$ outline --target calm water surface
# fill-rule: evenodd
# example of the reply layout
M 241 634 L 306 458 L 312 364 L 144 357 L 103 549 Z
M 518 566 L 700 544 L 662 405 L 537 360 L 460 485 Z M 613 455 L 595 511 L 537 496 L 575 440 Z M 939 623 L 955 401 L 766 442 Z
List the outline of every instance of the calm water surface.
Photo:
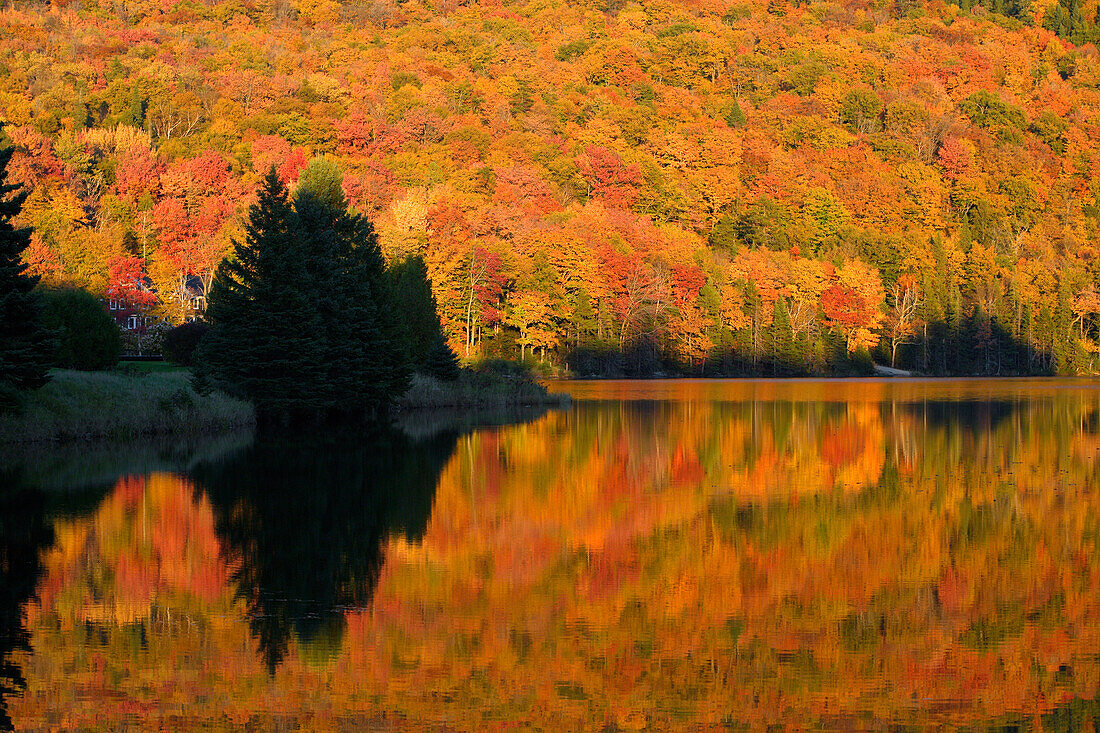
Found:
M 572 408 L 488 426 L 439 418 L 361 434 L 254 440 L 249 436 L 185 444 L 51 451 L 0 458 L 0 648 L 8 725 L 30 730 L 361 729 L 717 730 L 731 728 L 921 729 L 928 728 L 1080 730 L 1100 715 L 1100 388 L 1080 380 L 848 381 L 602 381 L 555 384 L 575 396 Z

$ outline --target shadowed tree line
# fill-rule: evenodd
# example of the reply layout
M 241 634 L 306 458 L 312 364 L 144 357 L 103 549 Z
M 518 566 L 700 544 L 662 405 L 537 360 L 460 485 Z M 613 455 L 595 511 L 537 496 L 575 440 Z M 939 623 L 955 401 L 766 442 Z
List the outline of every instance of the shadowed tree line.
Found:
M 657 336 L 642 337 L 622 348 L 616 343 L 593 341 L 575 346 L 565 354 L 566 365 L 578 376 L 614 376 L 643 377 L 661 373 L 711 377 L 780 377 L 847 376 L 871 374 L 876 363 L 932 376 L 1039 376 L 1086 373 L 1093 369 L 1092 356 L 1074 335 L 1080 323 L 1065 302 L 1063 309 L 1033 311 L 1009 301 L 1004 306 L 1019 313 L 990 315 L 976 308 L 963 316 L 956 304 L 946 307 L 916 304 L 923 312 L 912 312 L 902 334 L 880 340 L 874 347 L 850 349 L 843 334 L 831 329 L 815 328 L 795 331 L 786 302 L 778 301 L 770 322 L 738 330 L 716 329 L 713 348 L 696 360 L 685 360 L 668 341 Z
M 650 340 L 640 341 L 625 349 L 597 345 L 574 348 L 566 354 L 566 364 L 576 376 L 609 376 L 642 377 L 665 374 L 707 377 L 761 377 L 859 376 L 872 374 L 875 363 L 890 365 L 891 359 L 881 349 L 847 352 L 842 340 L 828 335 L 813 343 L 805 339 L 795 339 L 769 328 L 765 338 L 770 344 L 756 350 L 738 345 L 713 351 L 703 360 L 689 363 L 662 349 L 660 344 Z M 1074 357 L 1069 348 L 1053 353 L 1037 349 L 1029 343 L 1014 338 L 1004 329 L 994 324 L 982 331 L 950 329 L 947 324 L 936 324 L 929 328 L 929 336 L 906 344 L 898 349 L 896 368 L 934 376 L 1044 376 L 1075 372 L 1066 366 Z

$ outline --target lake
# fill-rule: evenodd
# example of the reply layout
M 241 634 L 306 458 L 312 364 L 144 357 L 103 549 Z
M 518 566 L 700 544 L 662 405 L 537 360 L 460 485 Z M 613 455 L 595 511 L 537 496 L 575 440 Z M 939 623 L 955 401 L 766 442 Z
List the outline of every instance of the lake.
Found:
M 568 410 L 509 416 L 442 415 L 352 434 L 254 439 L 248 435 L 191 442 L 29 451 L 0 462 L 0 558 L 5 572 L 0 617 L 7 724 L 17 729 L 542 730 L 715 730 L 783 726 L 842 730 L 944 727 L 1076 730 L 1100 716 L 1100 386 L 1083 380 L 925 380 L 711 381 L 555 382 L 575 398 Z

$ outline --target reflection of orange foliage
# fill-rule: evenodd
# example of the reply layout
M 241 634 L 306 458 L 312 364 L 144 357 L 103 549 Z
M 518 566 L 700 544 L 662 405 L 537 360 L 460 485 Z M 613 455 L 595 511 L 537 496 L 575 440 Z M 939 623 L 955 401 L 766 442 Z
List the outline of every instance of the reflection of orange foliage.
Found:
M 670 469 L 671 478 L 673 485 L 698 485 L 703 477 L 703 469 L 695 455 L 687 453 L 682 446 L 678 446 L 673 454 Z
M 950 420 L 929 418 L 928 390 L 966 391 L 958 386 L 833 385 L 834 395 L 852 389 L 850 401 L 791 400 L 819 386 L 760 386 L 767 398 L 714 401 L 715 385 L 663 385 L 677 398 L 659 403 L 587 403 L 522 426 L 487 429 L 462 437 L 440 480 L 424 540 L 391 539 L 371 611 L 351 613 L 336 657 L 319 662 L 299 641 L 273 679 L 267 679 L 215 554 L 187 548 L 217 546 L 205 501 L 183 481 L 123 482 L 90 520 L 60 523 L 31 627 L 36 654 L 29 697 L 13 702 L 17 719 L 38 721 L 63 701 L 47 692 L 72 669 L 92 670 L 92 662 L 47 620 L 47 610 L 68 618 L 85 607 L 89 558 L 136 564 L 96 590 L 102 598 L 149 598 L 121 585 L 153 586 L 158 604 L 190 596 L 194 629 L 151 627 L 148 652 L 110 644 L 101 649 L 99 674 L 76 695 L 104 701 L 96 712 L 66 708 L 72 727 L 107 727 L 124 719 L 119 698 L 153 716 L 169 715 L 184 691 L 209 695 L 171 728 L 216 721 L 258 725 L 278 715 L 316 730 L 361 720 L 407 730 L 431 723 L 468 731 L 494 724 L 553 729 L 597 727 L 703 729 L 734 720 L 756 727 L 817 722 L 841 730 L 868 719 L 920 726 L 972 726 L 1007 714 L 1031 721 L 1074 696 L 1092 697 L 1100 681 L 1100 577 L 1096 539 L 1100 534 L 1095 438 L 1080 429 L 1095 417 L 1095 398 L 1035 393 L 1004 420 L 961 412 Z M 117 678 L 119 668 L 160 680 L 155 696 Z M 140 533 L 143 505 L 170 526 Z M 111 606 L 119 623 L 138 618 L 134 611 Z M 190 576 L 171 570 L 190 556 Z
M 39 608 L 51 607 L 77 618 L 91 621 L 112 620 L 130 623 L 150 617 L 154 604 L 164 605 L 165 597 L 173 597 L 187 603 L 210 603 L 220 598 L 225 592 L 229 572 L 219 558 L 219 545 L 214 532 L 212 512 L 206 500 L 195 501 L 192 488 L 173 477 L 154 475 L 149 478 L 123 478 L 92 518 L 57 527 L 57 544 L 45 557 L 46 581 L 39 590 Z
M 834 468 L 850 463 L 858 453 L 861 435 L 853 426 L 842 426 L 834 430 L 830 430 L 825 433 L 822 440 L 822 457 L 824 461 Z

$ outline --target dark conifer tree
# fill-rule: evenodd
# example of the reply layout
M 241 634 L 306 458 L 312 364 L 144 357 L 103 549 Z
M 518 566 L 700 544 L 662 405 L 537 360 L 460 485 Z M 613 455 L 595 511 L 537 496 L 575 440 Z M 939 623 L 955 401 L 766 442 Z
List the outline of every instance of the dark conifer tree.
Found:
M 315 284 L 302 273 L 301 262 L 305 252 L 297 233 L 297 220 L 284 186 L 273 169 L 265 179 L 257 202 L 251 207 L 245 241 L 235 243 L 233 254 L 219 266 L 209 296 L 206 317 L 212 328 L 201 341 L 196 361 L 198 380 L 253 401 L 264 416 L 287 416 L 316 409 L 322 395 L 317 383 L 318 371 L 326 364 L 318 313 L 310 295 Z
M 597 315 L 592 306 L 591 298 L 584 288 L 578 288 L 573 299 L 573 306 L 572 321 L 574 328 L 575 347 L 590 341 L 597 330 Z
M 431 346 L 426 353 L 423 369 L 428 375 L 447 381 L 455 381 L 460 375 L 460 369 L 457 356 L 443 334 L 439 333 L 435 336 Z
M 407 390 L 409 373 L 407 357 L 403 351 L 401 317 L 394 301 L 377 237 L 370 222 L 360 215 L 350 212 L 341 188 L 342 176 L 337 166 L 326 158 L 313 160 L 302 173 L 294 203 L 306 252 L 302 270 L 314 284 L 325 339 L 325 363 L 327 367 L 326 404 L 331 411 L 352 414 L 376 409 Z
M 780 298 L 774 305 L 773 319 L 771 328 L 773 337 L 773 374 L 780 376 L 788 376 L 800 373 L 802 369 L 798 352 L 791 326 L 786 302 Z
M 39 278 L 26 274 L 27 265 L 22 259 L 22 253 L 30 245 L 30 228 L 15 228 L 14 222 L 27 195 L 19 186 L 7 183 L 7 167 L 12 155 L 12 147 L 0 149 L 0 409 L 14 405 L 20 390 L 37 388 L 47 382 L 47 371 L 52 353 L 52 341 L 42 322 L 42 305 L 38 294 L 34 290 Z
M 1072 375 L 1078 367 L 1077 339 L 1073 338 L 1073 316 L 1070 305 L 1071 296 L 1067 283 L 1060 277 L 1056 307 L 1053 314 L 1051 351 L 1052 355 L 1052 372 L 1061 375 Z
M 421 256 L 413 255 L 393 262 L 388 269 L 391 296 L 396 307 L 401 314 L 401 325 L 402 347 L 408 358 L 408 368 L 445 380 L 452 380 L 458 377 L 459 371 L 457 358 L 444 335 L 426 266 Z

